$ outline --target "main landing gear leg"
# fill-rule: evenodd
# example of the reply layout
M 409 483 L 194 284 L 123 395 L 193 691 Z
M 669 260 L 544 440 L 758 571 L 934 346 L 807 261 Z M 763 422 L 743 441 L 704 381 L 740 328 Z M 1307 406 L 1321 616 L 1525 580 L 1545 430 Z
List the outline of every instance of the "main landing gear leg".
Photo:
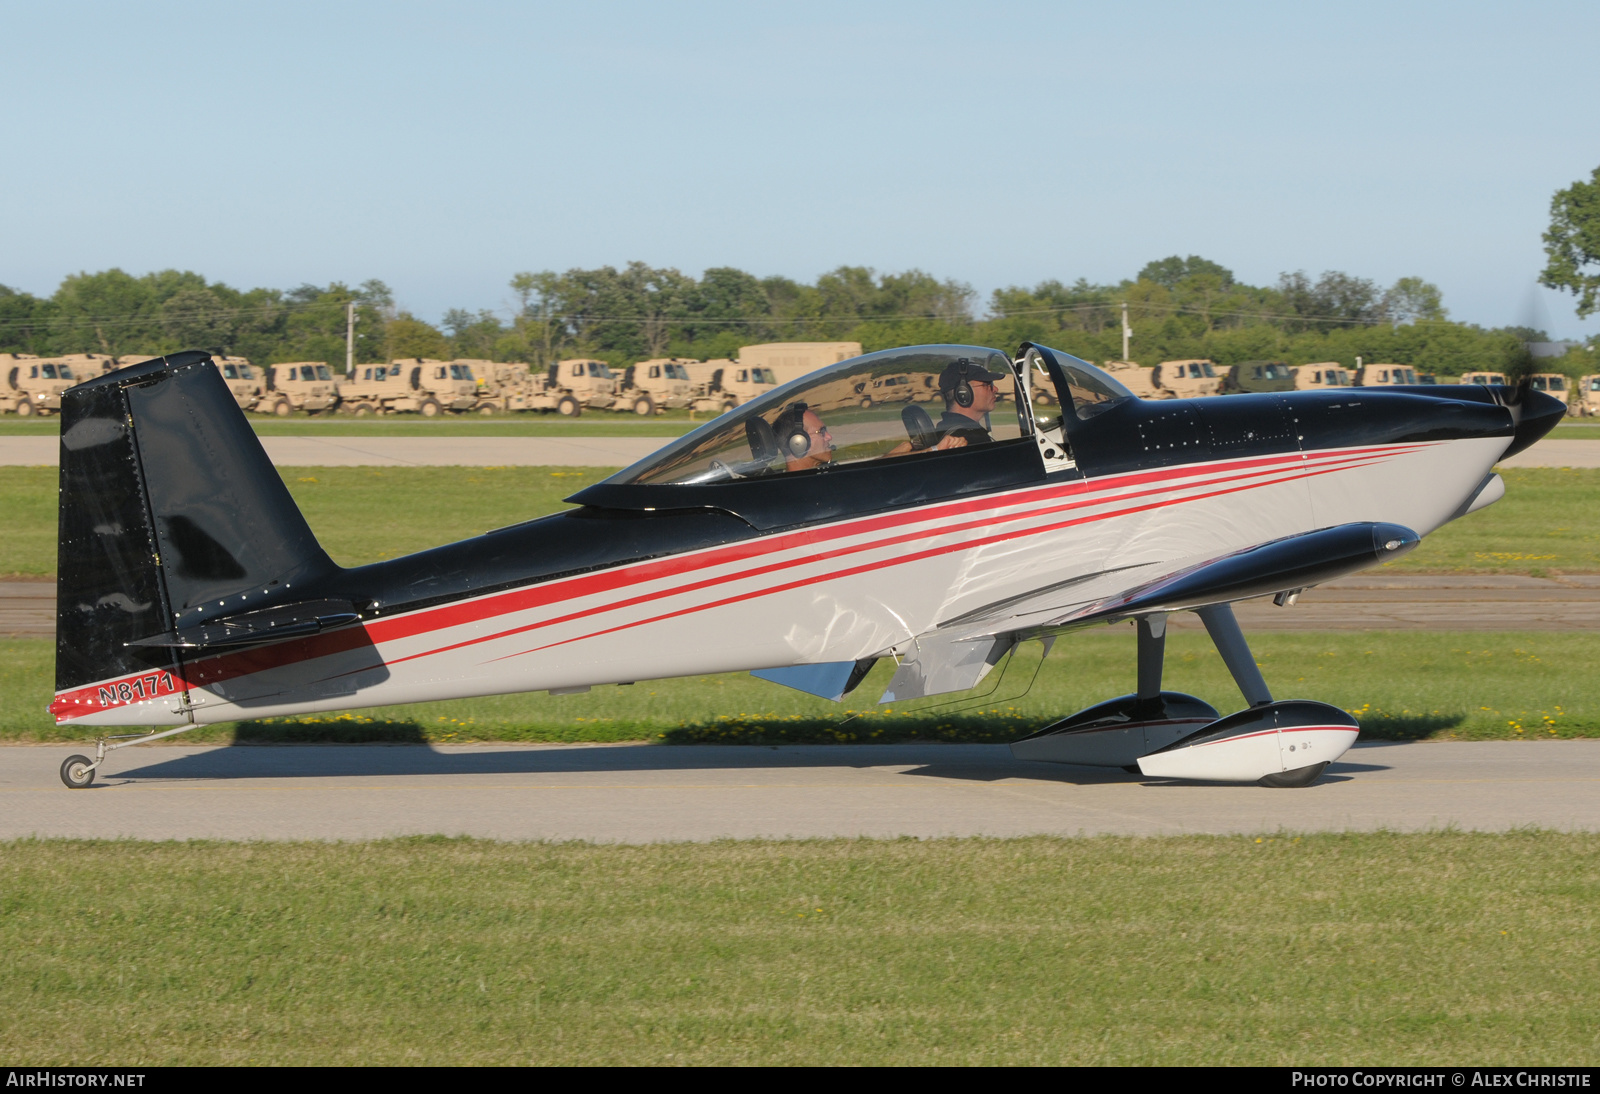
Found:
M 1137 618 L 1137 698 L 1142 704 L 1159 700 L 1162 688 L 1165 640 L 1167 617 L 1163 612 Z
M 1195 610 L 1250 707 L 1264 706 L 1274 702 L 1229 604 L 1217 604 Z M 1143 647 L 1141 643 L 1141 673 L 1143 665 Z

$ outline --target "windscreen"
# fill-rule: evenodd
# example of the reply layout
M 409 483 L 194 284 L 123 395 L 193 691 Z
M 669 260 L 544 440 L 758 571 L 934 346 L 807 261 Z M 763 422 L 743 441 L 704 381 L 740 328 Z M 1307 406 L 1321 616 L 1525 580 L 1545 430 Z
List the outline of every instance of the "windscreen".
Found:
M 1007 356 L 996 350 L 973 346 L 937 345 L 888 350 L 844 361 L 775 389 L 718 418 L 607 481 L 617 484 L 700 484 L 788 473 L 822 472 L 832 467 L 887 458 L 912 457 L 930 451 L 1015 439 L 1022 435 L 1013 369 Z

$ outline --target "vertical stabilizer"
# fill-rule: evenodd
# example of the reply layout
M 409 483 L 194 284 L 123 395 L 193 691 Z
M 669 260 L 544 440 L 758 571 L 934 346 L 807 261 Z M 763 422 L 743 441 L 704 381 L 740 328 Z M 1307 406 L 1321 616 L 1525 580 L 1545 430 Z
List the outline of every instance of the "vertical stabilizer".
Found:
M 58 692 L 125 674 L 180 669 L 180 654 L 171 647 L 137 643 L 240 611 L 269 607 L 303 598 L 305 586 L 337 569 L 319 545 L 207 353 L 192 350 L 120 370 L 66 391 L 62 400 L 56 688 Z

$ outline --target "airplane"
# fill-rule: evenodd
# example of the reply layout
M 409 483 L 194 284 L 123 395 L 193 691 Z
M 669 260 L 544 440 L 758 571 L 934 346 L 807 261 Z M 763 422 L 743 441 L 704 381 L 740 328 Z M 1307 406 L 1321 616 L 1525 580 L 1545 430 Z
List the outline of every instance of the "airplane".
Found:
M 1264 594 L 1290 604 L 1306 587 L 1405 555 L 1426 535 L 1504 495 L 1493 465 L 1544 437 L 1566 411 L 1559 401 L 1523 386 L 1433 386 L 1243 394 L 1221 399 L 1144 401 L 1088 361 L 1030 342 L 1015 355 L 979 346 L 927 345 L 874 352 L 822 368 L 725 413 L 569 500 L 576 508 L 393 560 L 342 569 L 321 548 L 207 353 L 187 350 L 82 382 L 62 396 L 55 720 L 61 725 L 147 727 L 98 740 L 95 757 L 69 756 L 60 772 L 67 787 L 87 788 L 109 752 L 218 722 L 536 690 L 559 694 L 638 679 L 737 671 L 839 701 L 883 658 L 897 662 L 882 703 L 956 693 L 974 688 L 1020 642 L 1129 619 L 1137 624 L 1136 690 L 1070 715 L 1011 746 L 1020 759 L 1126 768 L 1153 778 L 1308 786 L 1355 741 L 1360 728 L 1351 714 L 1323 702 L 1273 698 L 1229 605 Z M 1176 611 L 1197 612 L 1244 697 L 1244 708 L 1225 716 L 1197 697 L 1161 688 L 1167 616 Z

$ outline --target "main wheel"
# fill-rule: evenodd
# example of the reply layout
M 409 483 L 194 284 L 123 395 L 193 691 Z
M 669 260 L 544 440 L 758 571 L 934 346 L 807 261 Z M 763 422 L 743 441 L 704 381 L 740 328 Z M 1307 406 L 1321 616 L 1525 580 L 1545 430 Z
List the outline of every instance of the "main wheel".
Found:
M 375 407 L 371 404 L 366 402 L 356 403 L 351 412 L 357 417 L 365 417 L 374 414 Z
M 291 415 L 293 409 L 289 400 L 285 398 L 281 398 L 273 405 L 273 413 L 278 417 L 287 417 Z
M 418 410 L 423 417 L 430 418 L 438 416 L 441 412 L 441 404 L 432 398 L 428 398 L 423 401 Z
M 1302 768 L 1265 776 L 1259 780 L 1259 785 L 1272 788 L 1297 788 L 1311 785 L 1322 773 L 1328 765 L 1328 761 Z
M 557 404 L 557 411 L 561 416 L 574 418 L 581 416 L 582 407 L 576 399 L 571 396 L 563 396 Z
M 35 409 L 31 401 L 27 398 L 23 398 L 17 405 L 15 412 L 19 417 L 28 417 L 33 415 Z
M 64 761 L 60 769 L 60 776 L 66 787 L 76 789 L 87 788 L 93 781 L 95 774 L 93 763 L 88 757 L 81 755 L 72 755 Z
M 650 395 L 646 394 L 639 397 L 634 403 L 632 408 L 634 413 L 639 416 L 649 416 L 653 415 L 655 410 L 653 401 Z
M 481 416 L 493 416 L 496 412 L 496 408 L 491 405 L 485 405 L 479 408 L 479 412 Z

